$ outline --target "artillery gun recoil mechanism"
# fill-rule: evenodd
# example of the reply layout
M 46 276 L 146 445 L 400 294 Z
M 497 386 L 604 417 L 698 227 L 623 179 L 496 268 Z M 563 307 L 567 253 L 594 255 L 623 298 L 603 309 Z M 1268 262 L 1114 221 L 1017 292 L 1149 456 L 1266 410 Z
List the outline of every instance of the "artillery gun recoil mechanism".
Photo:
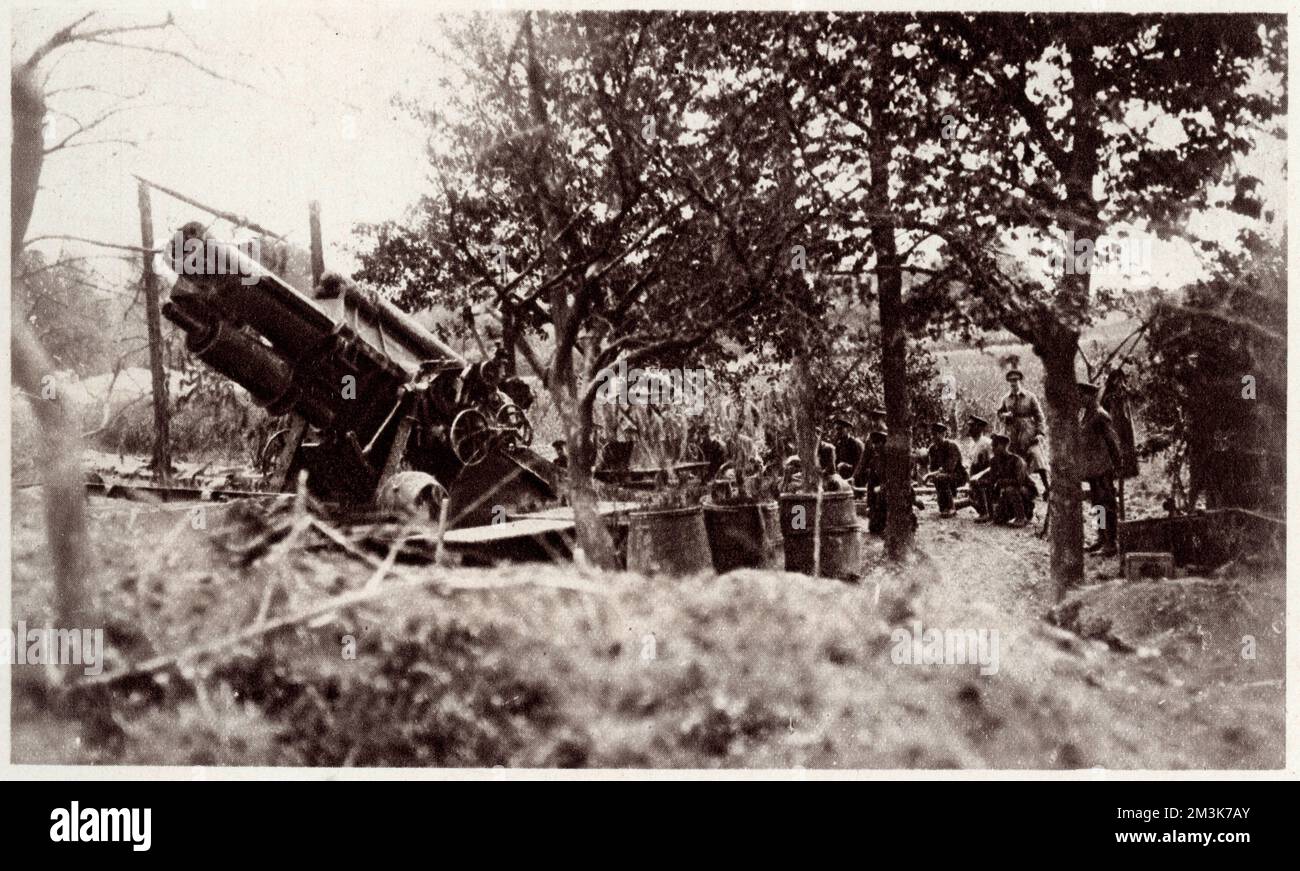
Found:
M 179 274 L 162 312 L 187 333 L 187 347 L 207 365 L 239 384 L 274 415 L 292 415 L 296 425 L 280 435 L 283 443 L 276 472 L 287 489 L 304 469 L 314 496 L 348 505 L 373 504 L 384 481 L 405 470 L 426 473 L 449 493 L 448 517 L 452 527 L 491 522 L 498 506 L 522 508 L 555 498 L 554 467 L 529 449 L 533 431 L 525 410 L 502 391 L 500 364 L 494 359 L 471 363 L 390 302 L 338 275 L 325 274 L 311 295 L 300 292 L 235 243 L 209 237 L 198 223 L 182 227 L 168 253 Z

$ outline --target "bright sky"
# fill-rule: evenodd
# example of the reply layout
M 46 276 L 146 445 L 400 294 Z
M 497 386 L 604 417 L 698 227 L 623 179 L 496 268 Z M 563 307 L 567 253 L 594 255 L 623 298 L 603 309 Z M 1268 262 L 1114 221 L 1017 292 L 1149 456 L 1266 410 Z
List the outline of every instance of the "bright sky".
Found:
M 350 271 L 356 263 L 349 253 L 354 224 L 398 217 L 424 188 L 424 141 L 419 127 L 391 102 L 396 94 L 433 100 L 436 72 L 425 44 L 439 42 L 438 7 L 407 4 L 278 0 L 187 0 L 175 4 L 141 3 L 97 15 L 88 24 L 100 27 L 161 22 L 169 9 L 183 33 L 126 35 L 122 40 L 179 50 L 210 68 L 252 86 L 248 88 L 214 79 L 176 59 L 142 51 L 85 45 L 59 52 L 48 89 L 90 85 L 117 94 L 142 94 L 134 108 L 87 135 L 89 139 L 133 139 L 139 147 L 111 143 L 66 150 L 48 159 L 29 237 L 57 232 L 131 245 L 140 243 L 134 172 L 214 206 L 242 214 L 307 247 L 307 202 L 320 200 L 327 267 Z M 1200 267 L 1195 251 L 1184 243 L 1151 241 L 1134 270 L 1096 278 L 1105 285 L 1177 287 L 1196 277 Z M 15 58 L 25 58 L 36 45 L 92 7 L 73 2 L 13 14 Z M 1265 208 L 1277 212 L 1274 231 L 1279 234 L 1285 217 L 1285 143 L 1272 141 L 1243 160 L 1243 166 L 1264 179 Z M 51 106 L 87 120 L 114 101 L 102 94 L 76 90 L 52 96 Z M 157 193 L 154 197 L 155 231 L 159 238 L 187 221 L 204 216 Z M 1240 217 L 1222 212 L 1197 215 L 1189 227 L 1199 235 L 1226 241 L 1244 224 Z M 54 114 L 48 135 L 55 141 L 73 130 L 69 119 Z
M 127 244 L 140 244 L 135 173 L 213 206 L 242 214 L 306 247 L 309 200 L 320 200 L 327 265 L 348 267 L 351 261 L 342 250 L 356 222 L 396 218 L 422 187 L 423 139 L 416 125 L 390 101 L 396 93 L 418 94 L 429 60 L 420 40 L 437 40 L 437 17 L 381 4 L 194 0 L 171 4 L 139 4 L 134 10 L 103 13 L 87 23 L 104 26 L 162 21 L 168 8 L 194 45 L 179 33 L 129 35 L 120 39 L 180 50 L 212 69 L 253 86 L 249 89 L 214 79 L 178 60 L 146 52 L 99 46 L 63 49 L 48 88 L 90 85 L 119 94 L 145 93 L 133 109 L 85 136 L 90 139 L 131 138 L 139 148 L 113 144 L 75 148 L 48 159 L 29 236 L 58 232 Z M 62 4 L 33 12 L 14 11 L 15 57 L 23 58 L 48 35 L 79 17 L 80 5 Z M 153 201 L 156 233 L 161 235 L 202 214 L 155 193 Z M 53 96 L 51 104 L 86 120 L 114 99 L 82 91 Z M 48 134 L 55 141 L 75 129 L 69 120 L 55 115 Z

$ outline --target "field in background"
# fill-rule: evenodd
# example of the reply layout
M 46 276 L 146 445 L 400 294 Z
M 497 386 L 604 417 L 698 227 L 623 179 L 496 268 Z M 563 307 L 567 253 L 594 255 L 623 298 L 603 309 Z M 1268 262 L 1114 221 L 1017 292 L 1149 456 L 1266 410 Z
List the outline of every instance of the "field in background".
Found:
M 947 377 L 952 377 L 954 388 L 950 404 L 951 417 L 959 423 L 972 413 L 992 421 L 1002 398 L 1007 391 L 1003 361 L 1010 357 L 1018 357 L 1018 367 L 1025 375 L 1024 388 L 1042 400 L 1043 371 L 1041 362 L 1028 344 L 1011 341 L 995 341 L 1012 338 L 1004 334 L 992 334 L 984 348 L 954 346 L 949 343 L 936 343 L 932 348 L 941 381 Z M 1097 326 L 1085 333 L 1080 347 L 1095 366 L 1100 362 L 1138 326 L 1133 320 L 1118 320 Z M 1082 358 L 1076 360 L 1076 374 L 1079 380 L 1087 380 L 1087 371 Z

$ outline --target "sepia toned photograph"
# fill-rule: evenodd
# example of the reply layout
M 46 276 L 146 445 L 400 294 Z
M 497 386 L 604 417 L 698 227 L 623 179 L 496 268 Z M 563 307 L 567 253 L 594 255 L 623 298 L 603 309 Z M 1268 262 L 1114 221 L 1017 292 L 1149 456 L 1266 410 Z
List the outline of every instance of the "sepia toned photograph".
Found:
M 10 771 L 143 770 L 186 779 L 358 769 L 604 777 L 814 773 L 1035 772 L 1070 778 L 1103 772 L 1283 772 L 1287 767 L 1288 15 L 1227 5 L 1090 3 L 1068 12 L 808 4 L 671 7 L 186 0 L 131 3 L 19 2 L 11 10 L 9 513 L 2 641 Z M 74 841 L 80 809 L 61 817 Z

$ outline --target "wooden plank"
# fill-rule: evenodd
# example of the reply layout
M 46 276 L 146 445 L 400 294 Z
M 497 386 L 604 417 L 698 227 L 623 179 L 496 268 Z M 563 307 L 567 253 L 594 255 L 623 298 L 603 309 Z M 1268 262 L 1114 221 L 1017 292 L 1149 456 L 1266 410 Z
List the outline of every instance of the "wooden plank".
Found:
M 185 487 L 131 484 L 118 482 L 92 481 L 86 483 L 87 493 L 106 497 L 148 502 L 191 501 L 223 501 L 235 499 L 279 497 L 283 498 L 286 494 L 216 488 Z
M 535 512 L 507 513 L 508 520 L 527 519 L 562 520 L 572 523 L 574 518 L 572 506 L 560 506 Z M 605 517 L 621 515 L 642 507 L 641 503 L 626 501 L 605 501 L 598 503 L 597 510 L 599 516 Z
M 448 546 L 471 546 L 570 531 L 575 527 L 572 521 L 532 518 L 458 529 L 449 530 L 445 533 L 444 544 Z

